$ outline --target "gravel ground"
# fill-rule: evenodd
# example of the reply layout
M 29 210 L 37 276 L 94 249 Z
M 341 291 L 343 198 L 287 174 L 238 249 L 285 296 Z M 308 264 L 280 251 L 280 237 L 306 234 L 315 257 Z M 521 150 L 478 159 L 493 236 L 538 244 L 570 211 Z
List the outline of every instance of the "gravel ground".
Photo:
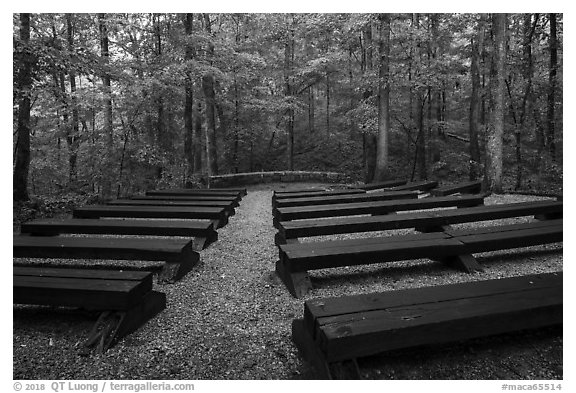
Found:
M 315 289 L 304 299 L 293 299 L 275 276 L 274 265 L 278 257 L 270 204 L 273 189 L 312 187 L 320 184 L 260 184 L 251 187 L 228 225 L 219 230 L 219 240 L 201 253 L 201 264 L 179 282 L 172 285 L 155 285 L 155 289 L 167 293 L 168 304 L 164 311 L 102 355 L 80 356 L 77 346 L 86 336 L 96 318 L 92 313 L 33 306 L 13 306 L 13 379 L 177 379 L 181 380 L 216 379 L 314 379 L 310 368 L 300 359 L 291 339 L 290 325 L 293 319 L 302 317 L 303 301 L 316 297 L 336 296 L 470 281 L 562 270 L 562 244 L 482 254 L 478 259 L 487 271 L 470 275 L 452 270 L 438 263 L 422 260 L 315 271 L 310 274 Z M 370 379 L 563 379 L 562 328 L 550 329 L 472 340 L 464 343 L 399 352 L 359 360 L 363 376 Z M 524 201 L 543 198 L 505 195 L 487 197 L 486 204 Z M 413 232 L 405 231 L 362 234 L 368 236 Z M 502 220 L 507 223 L 522 222 L 521 218 Z M 338 235 L 330 238 L 346 238 L 354 235 Z M 39 264 L 39 260 L 19 261 Z

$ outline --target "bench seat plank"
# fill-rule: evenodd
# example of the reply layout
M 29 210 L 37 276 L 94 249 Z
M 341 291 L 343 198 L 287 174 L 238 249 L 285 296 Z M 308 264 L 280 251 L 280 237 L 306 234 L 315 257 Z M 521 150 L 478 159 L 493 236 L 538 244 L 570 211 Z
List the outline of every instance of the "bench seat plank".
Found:
M 413 228 L 420 230 L 467 222 L 491 220 L 525 216 L 531 216 L 537 214 L 562 214 L 563 208 L 562 202 L 552 201 L 537 201 L 483 206 L 455 209 L 403 213 L 391 216 L 353 217 L 338 217 L 327 219 L 306 220 L 281 222 L 279 228 L 279 232 L 276 238 L 276 244 L 282 244 L 287 239 L 292 239 L 302 237 L 328 235 L 345 233 L 364 232 L 396 229 Z
M 232 196 L 207 196 L 185 195 L 174 196 L 164 195 L 155 195 L 143 196 L 142 195 L 129 197 L 133 200 L 154 201 L 209 201 L 230 202 L 234 208 L 239 207 L 239 198 Z
M 386 190 L 393 191 L 398 191 L 417 190 L 425 192 L 430 190 L 434 188 L 438 185 L 437 181 L 428 181 L 424 180 L 426 181 L 411 182 L 401 185 L 394 187 L 389 188 Z
M 156 190 L 148 191 L 144 194 L 150 196 L 210 196 L 231 197 L 235 197 L 240 200 L 242 196 L 242 193 L 234 191 L 221 191 L 205 189 L 172 189 L 168 190 Z
M 153 273 L 145 271 L 121 270 L 86 269 L 85 268 L 79 269 L 74 268 L 56 267 L 17 266 L 13 266 L 13 276 L 20 276 L 53 277 L 76 278 L 84 278 L 91 279 L 137 281 L 150 282 L 151 286 Z
M 520 330 L 562 324 L 562 272 L 501 279 L 463 283 L 332 298 L 313 299 L 305 302 L 304 320 L 294 320 L 292 328 L 293 339 L 304 358 L 312 363 L 324 377 L 332 377 L 330 364 L 409 347 L 455 342 L 466 339 Z
M 369 214 L 385 214 L 402 211 L 448 207 L 470 207 L 484 204 L 484 196 L 465 196 L 459 197 L 449 196 L 447 197 L 441 197 L 399 200 L 368 202 L 363 202 L 343 204 L 295 207 L 278 208 L 277 218 L 278 222 L 303 219 Z
M 362 189 L 367 191 L 372 190 L 382 189 L 400 186 L 406 184 L 407 182 L 406 180 L 402 180 L 396 179 L 398 180 L 391 180 L 380 182 L 365 184 L 352 187 L 353 188 L 357 188 Z
M 105 217 L 120 218 L 165 218 L 188 219 L 205 219 L 218 220 L 218 227 L 224 226 L 227 222 L 228 214 L 224 208 L 214 207 L 195 207 L 153 206 L 123 206 L 101 205 L 94 205 L 90 206 L 82 207 L 73 210 L 73 218 L 101 218 Z
M 431 194 L 434 196 L 445 196 L 454 194 L 459 193 L 465 193 L 472 194 L 481 192 L 482 185 L 482 181 L 478 180 L 472 181 L 464 182 L 456 184 L 446 185 L 431 190 Z
M 174 206 L 178 207 L 183 206 L 215 207 L 226 208 L 232 215 L 234 212 L 234 207 L 232 201 L 185 201 L 155 200 L 146 200 L 124 199 L 118 199 L 107 202 L 107 205 L 128 206 Z
M 14 303 L 23 304 L 37 304 L 57 306 L 78 307 L 102 310 L 125 310 L 136 304 L 148 292 L 152 289 L 152 283 L 129 280 L 111 280 L 44 276 L 40 277 L 34 276 L 13 276 Z
M 323 205 L 345 203 L 362 202 L 388 200 L 405 199 L 414 199 L 418 198 L 418 193 L 413 191 L 400 191 L 396 192 L 382 192 L 359 194 L 354 194 L 339 196 L 320 196 L 280 200 L 275 203 L 277 208 L 301 206 Z

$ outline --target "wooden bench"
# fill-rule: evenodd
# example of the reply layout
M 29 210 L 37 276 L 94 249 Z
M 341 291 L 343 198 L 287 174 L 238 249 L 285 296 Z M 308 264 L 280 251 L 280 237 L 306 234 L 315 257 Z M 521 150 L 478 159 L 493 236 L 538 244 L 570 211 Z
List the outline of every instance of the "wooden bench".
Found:
M 194 237 L 193 246 L 194 250 L 202 250 L 219 238 L 212 221 L 208 220 L 141 220 L 119 219 L 45 219 L 22 223 L 20 233 L 25 234 L 36 236 L 53 236 L 61 234 L 98 234 L 127 235 L 172 236 Z
M 455 184 L 442 186 L 431 190 L 431 195 L 436 196 L 443 196 L 452 195 L 457 193 L 466 194 L 475 194 L 481 192 L 482 185 L 482 181 L 478 180 L 476 181 L 471 181 Z
M 193 250 L 192 240 L 166 239 L 79 237 L 46 237 L 13 235 L 13 258 L 44 258 L 77 259 L 131 260 L 144 261 L 164 261 L 164 265 L 159 275 L 159 282 L 171 283 L 180 279 L 196 265 L 199 260 L 199 254 Z
M 344 203 L 363 202 L 400 199 L 414 199 L 418 198 L 418 193 L 414 191 L 396 191 L 391 192 L 381 192 L 357 194 L 329 196 L 320 196 L 286 199 L 278 200 L 274 209 L 278 208 L 302 206 L 325 205 Z
M 313 299 L 305 302 L 303 319 L 294 319 L 292 326 L 292 337 L 302 357 L 313 366 L 321 378 L 359 379 L 360 375 L 356 359 L 411 347 L 432 346 L 523 330 L 563 324 L 563 273 L 551 273 L 428 287 L 342 297 Z
M 393 191 L 401 191 L 418 190 L 424 192 L 428 191 L 436 187 L 439 184 L 435 181 L 421 181 L 417 182 L 411 182 L 401 185 L 394 187 L 389 188 L 386 190 Z
M 219 196 L 206 196 L 184 195 L 179 196 L 157 195 L 151 195 L 147 196 L 134 196 L 129 199 L 133 200 L 154 201 L 212 201 L 228 202 L 235 208 L 239 206 L 239 197 Z
M 276 272 L 293 296 L 300 297 L 308 292 L 312 287 L 307 271 L 312 270 L 426 258 L 440 261 L 467 272 L 483 270 L 471 254 L 482 252 L 532 246 L 550 243 L 561 242 L 563 233 L 562 220 L 546 220 L 519 224 L 480 228 L 469 230 L 460 230 L 450 229 L 444 232 L 405 235 L 295 244 L 279 245 L 279 260 L 276 265 Z
M 397 180 L 391 180 L 360 185 L 356 186 L 352 186 L 351 188 L 355 188 L 362 189 L 367 191 L 371 190 L 384 189 L 388 189 L 388 188 L 400 186 L 405 184 L 408 182 L 405 180 L 401 180 L 395 179 Z
M 204 189 L 172 189 L 170 190 L 159 190 L 147 191 L 145 194 L 148 196 L 211 196 L 228 197 L 232 197 L 237 198 L 239 202 L 242 198 L 242 193 L 234 191 L 223 191 Z
M 220 191 L 229 192 L 236 192 L 240 193 L 241 196 L 246 196 L 247 194 L 247 190 L 246 188 L 226 187 L 222 187 L 214 186 L 214 187 L 206 189 L 206 190 L 216 192 L 222 192 Z
M 409 212 L 396 215 L 364 217 L 342 217 L 327 219 L 316 219 L 281 222 L 275 238 L 276 245 L 297 241 L 298 238 L 327 235 L 411 228 L 424 232 L 441 231 L 448 225 L 469 222 L 502 219 L 514 217 L 531 216 L 543 219 L 561 218 L 563 214 L 563 202 L 551 201 L 537 201 L 506 204 L 502 204 L 455 209 L 449 209 L 414 212 Z
M 56 307 L 72 307 L 102 312 L 86 341 L 82 344 L 83 348 L 95 347 L 100 354 L 124 336 L 132 332 L 166 308 L 166 294 L 152 290 L 152 272 L 102 270 L 85 268 L 81 269 L 59 268 L 25 267 L 14 266 L 13 271 L 13 304 L 45 305 Z
M 311 206 L 278 208 L 274 217 L 274 226 L 279 229 L 280 222 L 295 220 L 316 218 L 346 216 L 361 215 L 384 215 L 396 212 L 403 211 L 426 209 L 452 207 L 470 207 L 484 204 L 484 195 L 475 196 L 454 196 L 414 199 L 379 201 L 351 203 L 328 205 Z
M 224 208 L 214 207 L 195 207 L 155 206 L 123 206 L 101 205 L 93 205 L 73 209 L 73 218 L 102 218 L 106 217 L 115 218 L 161 218 L 184 219 L 208 219 L 213 220 L 218 228 L 222 227 L 228 223 L 228 213 Z
M 235 214 L 234 203 L 230 201 L 178 201 L 156 200 L 145 200 L 123 199 L 118 199 L 107 202 L 108 205 L 119 206 L 163 206 L 186 207 L 217 207 L 225 209 L 229 216 L 233 216 Z
M 274 207 L 277 201 L 298 198 L 317 197 L 321 197 L 349 195 L 354 195 L 363 194 L 367 191 L 360 189 L 342 189 L 340 190 L 333 190 L 317 192 L 303 192 L 285 193 L 281 193 L 275 192 L 272 197 L 272 206 Z

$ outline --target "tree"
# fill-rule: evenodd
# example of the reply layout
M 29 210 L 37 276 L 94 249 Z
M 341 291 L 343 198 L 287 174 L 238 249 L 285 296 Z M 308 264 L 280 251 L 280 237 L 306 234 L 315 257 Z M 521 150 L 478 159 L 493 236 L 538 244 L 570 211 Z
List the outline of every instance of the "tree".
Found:
M 380 31 L 379 54 L 380 58 L 379 67 L 378 94 L 378 135 L 377 154 L 375 176 L 375 180 L 385 180 L 388 176 L 388 159 L 390 123 L 389 106 L 390 79 L 389 70 L 390 42 L 390 14 L 382 14 L 379 16 L 380 22 Z
M 29 199 L 28 188 L 28 177 L 30 161 L 30 121 L 31 101 L 30 97 L 32 84 L 32 65 L 31 50 L 29 46 L 30 38 L 30 14 L 26 13 L 20 13 L 20 31 L 17 56 L 19 69 L 17 82 L 18 110 L 17 137 L 14 168 L 13 173 L 13 201 L 26 201 Z
M 557 78 L 557 52 L 558 48 L 557 41 L 557 37 L 556 14 L 550 12 L 549 17 L 550 27 L 549 46 L 550 56 L 549 79 L 548 105 L 547 114 L 547 118 L 548 128 L 546 136 L 546 141 L 550 155 L 554 162 L 556 158 L 555 127 L 555 101 Z
M 471 68 L 470 72 L 471 76 L 471 90 L 470 99 L 469 122 L 469 138 L 470 142 L 469 147 L 470 156 L 469 173 L 470 180 L 476 180 L 480 175 L 480 151 L 478 139 L 478 127 L 480 115 L 480 91 L 481 87 L 480 72 L 480 68 L 481 54 L 483 50 L 484 22 L 484 17 L 482 14 L 478 23 L 476 34 L 471 39 Z
M 488 134 L 486 152 L 486 161 L 485 185 L 487 189 L 498 194 L 502 192 L 503 150 L 504 121 L 505 103 L 504 97 L 505 91 L 505 73 L 506 51 L 506 30 L 507 18 L 506 14 L 500 13 L 492 15 L 492 26 L 494 34 L 494 72 L 492 76 L 492 96 L 491 123 L 488 130 Z
M 202 87 L 205 100 L 206 122 L 206 147 L 208 174 L 211 176 L 218 174 L 217 153 L 216 126 L 215 108 L 216 104 L 214 86 L 214 77 L 210 72 L 206 72 L 202 77 Z M 205 30 L 208 35 L 208 39 L 212 40 L 211 23 L 209 14 L 203 14 Z M 209 41 L 207 50 L 206 51 L 208 63 L 211 65 L 214 54 L 214 47 L 213 43 Z
M 110 53 L 109 52 L 109 46 L 108 29 L 106 19 L 106 14 L 100 13 L 98 16 L 100 36 L 100 54 L 103 61 L 103 70 L 101 75 L 104 91 L 104 110 L 105 114 L 104 127 L 104 132 L 106 136 L 106 155 L 104 159 L 104 168 L 110 170 L 112 166 L 113 154 L 113 121 L 112 98 L 111 80 L 109 72 L 105 67 L 109 64 Z M 110 198 L 112 190 L 112 181 L 110 176 L 103 176 L 102 192 L 103 198 Z

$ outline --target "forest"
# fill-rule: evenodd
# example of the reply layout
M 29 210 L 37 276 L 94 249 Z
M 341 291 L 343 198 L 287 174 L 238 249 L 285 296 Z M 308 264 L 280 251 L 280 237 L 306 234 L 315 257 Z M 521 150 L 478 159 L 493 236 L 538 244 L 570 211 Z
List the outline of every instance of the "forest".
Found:
M 152 188 L 203 185 L 209 175 L 278 170 L 336 171 L 347 174 L 353 181 L 369 182 L 387 179 L 435 179 L 447 182 L 483 178 L 485 189 L 492 192 L 562 192 L 563 14 L 427 14 L 197 14 L 24 14 L 13 14 L 13 201 L 36 199 L 101 199 L 130 195 Z

